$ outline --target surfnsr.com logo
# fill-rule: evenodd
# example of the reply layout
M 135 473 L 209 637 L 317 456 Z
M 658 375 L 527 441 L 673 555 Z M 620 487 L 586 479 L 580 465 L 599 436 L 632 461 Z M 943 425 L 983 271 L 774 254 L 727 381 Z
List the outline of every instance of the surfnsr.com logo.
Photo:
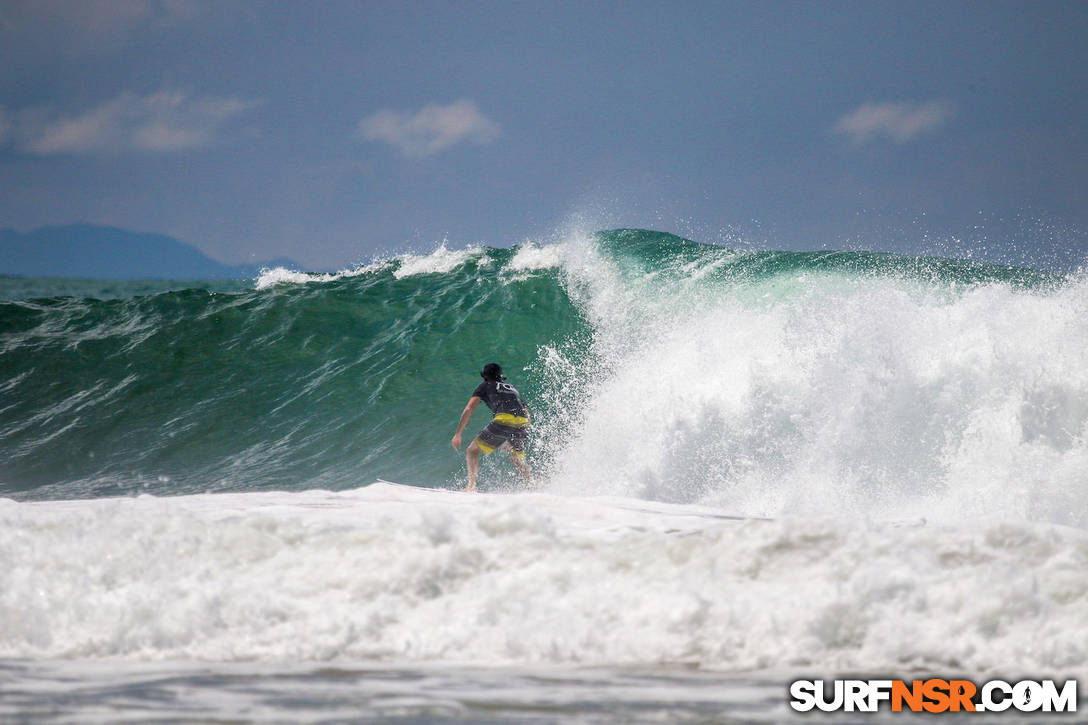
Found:
M 931 678 L 924 680 L 867 680 L 839 679 L 831 681 L 817 680 L 797 680 L 790 684 L 790 705 L 795 711 L 806 712 L 816 709 L 827 712 L 877 712 L 885 702 L 892 712 L 1000 712 L 1011 708 L 1023 712 L 1077 712 L 1077 680 L 1067 680 L 1060 686 L 1053 680 L 1027 680 L 1011 683 L 1001 680 L 992 680 L 979 685 L 967 680 Z

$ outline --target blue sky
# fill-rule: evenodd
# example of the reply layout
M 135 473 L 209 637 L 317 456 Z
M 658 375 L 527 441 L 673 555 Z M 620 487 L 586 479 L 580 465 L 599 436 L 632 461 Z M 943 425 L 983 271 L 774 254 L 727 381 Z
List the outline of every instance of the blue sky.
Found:
M 1043 265 L 1082 259 L 1088 252 L 1088 3 L 734 2 L 613 3 L 301 2 L 224 3 L 195 0 L 0 0 L 0 225 L 17 229 L 82 220 L 174 235 L 229 263 L 283 255 L 314 268 L 337 267 L 392 251 L 481 243 L 497 246 L 550 237 L 567 227 L 637 226 L 674 232 L 702 241 L 785 249 L 856 248 L 978 256 Z

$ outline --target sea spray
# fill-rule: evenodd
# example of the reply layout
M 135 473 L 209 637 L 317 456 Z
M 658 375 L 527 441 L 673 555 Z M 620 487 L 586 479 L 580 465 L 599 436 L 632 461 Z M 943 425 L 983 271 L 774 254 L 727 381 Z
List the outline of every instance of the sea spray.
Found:
M 779 254 L 747 253 L 670 240 L 663 251 L 638 234 L 619 232 L 604 240 L 573 240 L 563 247 L 563 284 L 594 330 L 590 346 L 543 355 L 539 363 L 559 410 L 576 410 L 551 437 L 550 490 L 710 503 L 752 515 L 811 514 L 866 517 L 908 514 L 946 520 L 986 517 L 1088 524 L 1088 373 L 1082 363 L 1088 348 L 1088 283 L 1078 278 L 1058 284 L 1042 275 L 950 261 L 845 253 Z
M 954 260 L 855 252 L 752 252 L 699 244 L 656 232 L 620 230 L 525 244 L 513 250 L 439 248 L 325 276 L 270 270 L 248 291 L 225 293 L 193 289 L 115 299 L 56 297 L 0 303 L 0 357 L 4 402 L 0 409 L 0 494 L 20 499 L 312 488 L 351 489 L 380 477 L 428 486 L 458 486 L 464 461 L 449 448 L 449 437 L 483 362 L 501 361 L 533 408 L 535 436 L 529 455 L 543 490 L 712 504 L 750 515 L 1028 519 L 1085 525 L 1088 458 L 1088 379 L 1083 360 L 1088 347 L 1088 287 L 1083 279 Z M 481 479 L 485 490 L 515 485 L 508 466 L 489 458 Z

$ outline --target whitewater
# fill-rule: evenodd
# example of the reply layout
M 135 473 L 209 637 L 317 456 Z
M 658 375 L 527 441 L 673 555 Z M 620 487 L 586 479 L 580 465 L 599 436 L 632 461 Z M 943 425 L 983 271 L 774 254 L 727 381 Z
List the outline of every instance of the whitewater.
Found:
M 695 243 L 655 231 L 569 233 L 507 249 L 438 247 L 320 276 L 281 268 L 234 287 L 168 283 L 96 289 L 0 280 L 0 717 L 65 721 L 177 719 L 495 721 L 792 721 L 785 684 L 796 676 L 877 675 L 1083 679 L 1088 672 L 1088 284 L 1083 278 L 955 260 L 855 252 L 752 252 Z M 533 408 L 535 486 L 521 487 L 508 464 L 489 458 L 481 469 L 481 494 L 460 494 L 464 463 L 448 446 L 459 412 L 487 361 L 499 361 Z

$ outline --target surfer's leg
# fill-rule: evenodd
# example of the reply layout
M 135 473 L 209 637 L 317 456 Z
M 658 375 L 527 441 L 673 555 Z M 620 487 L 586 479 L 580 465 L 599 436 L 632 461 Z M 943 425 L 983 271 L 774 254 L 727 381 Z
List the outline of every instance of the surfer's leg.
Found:
M 533 483 L 532 471 L 526 461 L 526 447 L 528 439 L 528 432 L 526 428 L 522 428 L 512 431 L 507 444 L 510 449 L 510 459 L 525 483 Z
M 493 422 L 484 427 L 466 450 L 466 457 L 468 468 L 468 486 L 462 490 L 475 492 L 480 454 L 489 455 L 503 445 L 505 438 L 496 428 L 496 424 Z
M 466 451 L 466 460 L 468 472 L 468 484 L 464 490 L 467 491 L 475 491 L 479 465 L 479 458 L 481 449 L 475 440 L 468 447 Z
M 525 461 L 525 455 L 524 451 L 514 449 L 510 451 L 510 459 L 513 464 L 522 478 L 527 483 L 532 483 L 533 479 L 531 469 Z

